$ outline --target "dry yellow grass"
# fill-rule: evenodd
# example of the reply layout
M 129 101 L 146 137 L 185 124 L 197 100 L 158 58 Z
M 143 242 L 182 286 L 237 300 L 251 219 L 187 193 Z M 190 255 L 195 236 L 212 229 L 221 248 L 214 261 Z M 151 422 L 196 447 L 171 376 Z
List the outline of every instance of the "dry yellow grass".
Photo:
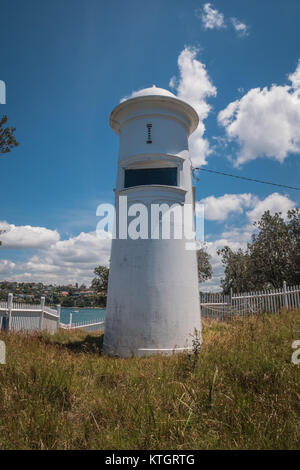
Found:
M 199 354 L 183 354 L 165 357 L 119 359 L 102 355 L 102 335 L 88 335 L 82 331 L 74 333 L 61 331 L 52 337 L 46 334 L 34 335 L 0 333 L 0 338 L 7 344 L 7 365 L 0 365 L 0 449 L 298 449 L 300 440 L 300 367 L 291 363 L 292 342 L 300 337 L 300 311 L 236 320 L 230 323 L 204 322 L 204 343 Z

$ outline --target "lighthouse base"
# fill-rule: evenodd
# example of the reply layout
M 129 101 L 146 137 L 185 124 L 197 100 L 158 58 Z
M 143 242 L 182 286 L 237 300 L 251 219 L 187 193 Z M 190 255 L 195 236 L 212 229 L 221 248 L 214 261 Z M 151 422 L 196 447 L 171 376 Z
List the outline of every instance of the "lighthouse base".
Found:
M 197 268 L 196 252 L 186 250 L 185 243 L 181 240 L 113 240 L 104 341 L 104 352 L 109 355 L 124 357 L 136 356 L 140 357 L 158 354 L 171 354 L 193 349 L 195 338 L 200 344 L 201 340 L 201 324 Z

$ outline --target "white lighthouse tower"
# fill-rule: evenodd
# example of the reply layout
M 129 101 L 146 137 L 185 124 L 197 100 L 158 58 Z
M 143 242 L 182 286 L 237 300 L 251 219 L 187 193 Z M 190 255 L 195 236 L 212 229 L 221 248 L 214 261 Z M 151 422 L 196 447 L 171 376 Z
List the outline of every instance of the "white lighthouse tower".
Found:
M 201 327 L 196 252 L 187 248 L 187 241 L 184 235 L 180 238 L 162 236 L 160 230 L 154 230 L 154 218 L 151 214 L 152 207 L 193 205 L 192 175 L 188 149 L 188 137 L 198 126 L 198 115 L 190 105 L 178 99 L 171 92 L 154 87 L 141 91 L 139 96 L 126 100 L 117 106 L 111 113 L 110 125 L 120 138 L 117 182 L 115 191 L 116 217 L 116 237 L 112 243 L 107 305 L 107 313 L 104 340 L 104 350 L 106 354 L 127 357 L 132 355 L 141 356 L 162 353 L 166 354 L 191 349 L 195 329 L 200 333 Z M 147 235 L 142 229 L 139 237 L 129 237 L 127 231 L 130 221 L 131 209 L 139 206 L 148 208 L 148 222 Z M 171 215 L 171 236 L 175 230 L 175 216 Z M 190 225 L 193 225 L 193 214 L 190 210 Z M 125 212 L 127 207 L 129 216 Z

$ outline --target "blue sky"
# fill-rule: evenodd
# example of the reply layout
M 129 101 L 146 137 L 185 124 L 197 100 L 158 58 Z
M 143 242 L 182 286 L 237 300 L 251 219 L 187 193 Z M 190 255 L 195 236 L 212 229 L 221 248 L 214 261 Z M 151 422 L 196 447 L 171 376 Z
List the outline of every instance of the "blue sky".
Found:
M 117 163 L 118 139 L 109 126 L 109 114 L 122 98 L 153 84 L 170 90 L 196 107 L 201 119 L 198 134 L 194 137 L 192 157 L 195 164 L 252 178 L 258 178 L 299 187 L 300 159 L 300 66 L 300 36 L 299 27 L 300 5 L 299 0 L 220 0 L 211 2 L 166 0 L 158 1 L 42 0 L 0 0 L 0 42 L 1 56 L 0 79 L 5 81 L 7 89 L 6 104 L 0 104 L 0 115 L 7 114 L 11 124 L 17 127 L 16 135 L 21 145 L 12 152 L 0 157 L 0 227 L 7 229 L 0 252 L 0 279 L 53 282 L 90 282 L 94 265 L 109 262 L 109 242 L 99 242 L 94 233 L 97 222 L 96 207 L 100 202 L 113 202 Z M 300 193 L 201 172 L 197 188 L 197 200 L 205 203 L 207 248 L 212 256 L 215 277 L 202 288 L 217 288 L 222 271 L 215 250 L 227 243 L 234 248 L 245 245 L 251 234 L 251 224 L 265 209 L 285 211 L 300 204 Z

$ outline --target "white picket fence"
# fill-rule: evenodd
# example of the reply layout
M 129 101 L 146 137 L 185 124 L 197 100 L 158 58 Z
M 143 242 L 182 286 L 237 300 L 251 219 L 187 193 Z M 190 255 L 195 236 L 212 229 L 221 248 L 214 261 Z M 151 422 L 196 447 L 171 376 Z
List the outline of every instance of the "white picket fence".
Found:
M 51 333 L 55 333 L 60 328 L 70 330 L 77 329 L 81 329 L 92 332 L 102 330 L 104 329 L 105 319 L 104 317 L 91 321 L 92 320 L 86 320 L 79 322 L 72 323 L 72 314 L 70 314 L 70 320 L 68 325 L 60 321 L 61 307 L 59 304 L 56 309 L 45 306 L 45 298 L 41 297 L 40 305 L 34 305 L 17 302 L 13 302 L 13 294 L 9 294 L 7 302 L 0 301 L 0 330 L 25 331 L 40 331 L 45 330 Z
M 100 330 L 104 330 L 105 321 L 104 317 L 99 318 L 92 321 L 90 320 L 85 320 L 78 322 L 72 322 L 72 313 L 70 313 L 70 317 L 69 324 L 65 324 L 61 323 L 60 327 L 64 329 L 71 330 L 82 329 L 89 332 L 95 332 Z
M 224 320 L 237 316 L 243 316 L 267 313 L 278 313 L 282 309 L 300 309 L 300 286 L 287 286 L 284 281 L 283 287 L 279 289 L 271 289 L 259 291 L 227 295 L 223 295 L 219 293 L 201 293 L 200 298 L 201 312 L 202 316 L 213 319 Z
M 61 308 L 59 304 L 56 310 L 49 307 L 45 306 L 45 298 L 41 297 L 40 305 L 34 305 L 17 302 L 13 302 L 13 294 L 8 294 L 8 298 L 7 302 L 0 301 L 0 329 L 4 330 L 19 331 L 39 331 L 46 330 L 52 334 L 56 332 L 60 325 L 60 314 Z

